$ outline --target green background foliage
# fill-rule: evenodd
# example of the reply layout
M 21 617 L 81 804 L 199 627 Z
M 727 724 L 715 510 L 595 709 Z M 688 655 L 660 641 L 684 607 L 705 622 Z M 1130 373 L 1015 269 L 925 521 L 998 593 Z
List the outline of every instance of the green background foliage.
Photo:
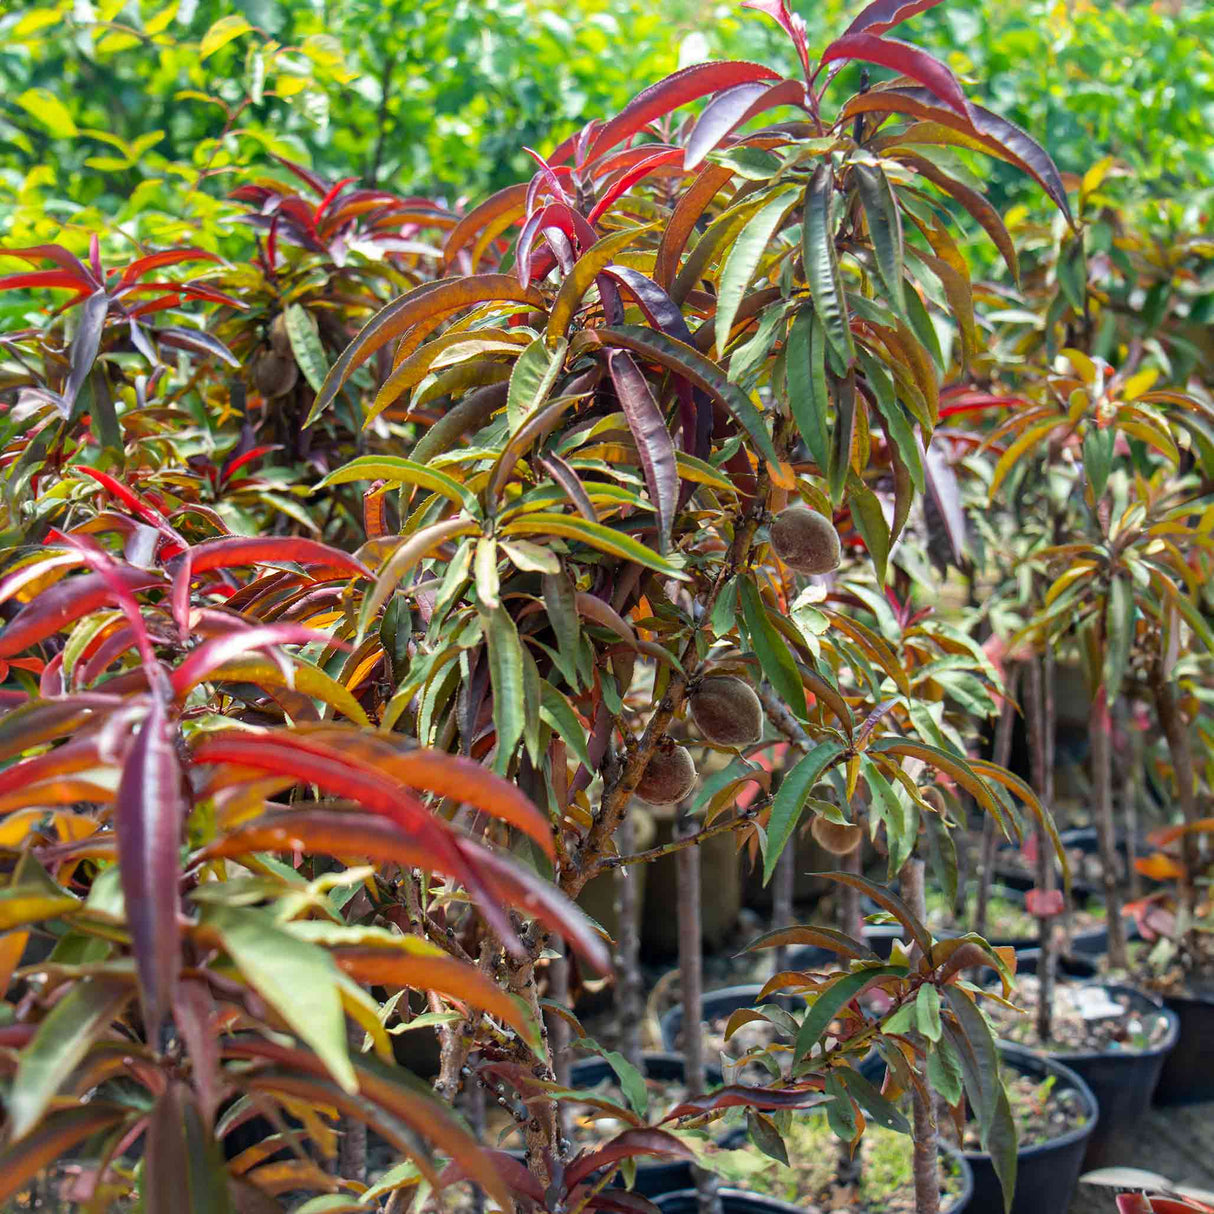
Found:
M 682 65 L 710 56 L 751 58 L 791 71 L 790 49 L 772 22 L 731 5 L 678 0 L 392 0 L 139 2 L 62 0 L 53 5 L 16 4 L 0 21 L 0 237 L 14 245 L 56 240 L 82 248 L 90 230 L 120 228 L 130 238 L 212 244 L 234 239 L 221 198 L 242 171 L 276 153 L 309 165 L 334 180 L 343 176 L 456 204 L 522 178 L 529 169 L 523 146 L 547 149 L 592 117 L 616 111 L 636 91 Z M 1064 172 L 1080 173 L 1105 154 L 1119 158 L 1145 193 L 1189 211 L 1182 225 L 1196 229 L 1214 171 L 1214 9 L 1204 3 L 1103 3 L 1017 0 L 943 7 L 915 18 L 913 37 L 983 89 L 987 104 L 1041 138 Z M 819 46 L 853 6 L 829 0 L 800 7 L 809 24 L 811 46 Z M 1000 196 L 1040 206 L 1040 199 L 1011 169 L 984 167 Z

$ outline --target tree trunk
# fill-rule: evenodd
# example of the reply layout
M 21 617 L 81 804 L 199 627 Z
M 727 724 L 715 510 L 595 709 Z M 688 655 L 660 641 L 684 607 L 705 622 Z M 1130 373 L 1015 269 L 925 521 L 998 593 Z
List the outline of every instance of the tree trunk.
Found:
M 1052 665 L 1047 656 L 1034 657 L 1029 662 L 1025 704 L 1030 750 L 1032 782 L 1046 812 L 1052 812 L 1053 790 L 1052 745 L 1051 738 L 1054 728 Z M 1049 1042 L 1052 1032 L 1055 967 L 1054 935 L 1052 916 L 1038 916 L 1038 943 L 1040 951 L 1038 966 L 1039 991 L 1036 1027 L 1040 1043 Z M 1034 830 L 1036 849 L 1036 884 L 1038 892 L 1043 895 L 1055 887 L 1054 852 L 1043 826 L 1037 825 Z
M 1097 829 L 1108 930 L 1108 957 L 1111 968 L 1125 968 L 1127 964 L 1126 941 L 1121 914 L 1121 901 L 1117 878 L 1117 857 L 1111 795 L 1111 721 L 1106 688 L 1103 684 L 1098 688 L 1091 707 L 1090 724 L 1091 751 L 1093 772 L 1094 812 Z
M 702 1094 L 705 1088 L 704 1036 L 702 1026 L 703 973 L 702 968 L 702 931 L 700 889 L 700 853 L 697 846 L 688 846 L 677 852 L 677 907 L 680 979 L 683 1008 L 683 1052 L 686 1084 L 690 1098 Z M 720 1214 L 717 1179 L 713 1173 L 694 1168 L 700 1214 Z M 674 829 L 674 838 L 682 838 L 697 832 L 696 821 L 680 806 Z
M 630 865 L 621 865 L 613 872 L 617 929 L 617 948 L 615 960 L 617 979 L 617 1048 L 632 1065 L 640 1069 L 642 1052 L 641 1029 L 644 1013 L 644 994 L 640 963 L 639 909 L 637 894 L 637 876 Z M 635 848 L 635 832 L 632 817 L 625 815 L 616 833 L 616 843 L 622 855 L 631 855 Z
M 551 1012 L 546 1015 L 549 1047 L 555 1081 L 561 1087 L 570 1088 L 570 1026 L 567 1020 L 558 1014 Z M 564 941 L 555 937 L 548 946 L 554 950 L 560 950 L 561 955 L 549 961 L 548 970 L 549 984 L 548 997 L 553 1004 L 565 1008 L 569 1007 L 569 963 Z M 568 1140 L 571 1135 L 573 1110 L 571 1106 L 563 1102 L 558 1105 L 559 1127 L 562 1138 Z
M 839 929 L 857 940 L 863 940 L 863 916 L 861 912 L 861 900 L 859 890 L 849 885 L 843 885 L 839 894 Z M 842 858 L 842 869 L 850 873 L 860 874 L 862 870 L 862 858 L 863 844 Z
M 1123 808 L 1123 816 L 1126 845 L 1126 868 L 1130 898 L 1135 901 L 1142 897 L 1142 880 L 1136 866 L 1136 846 L 1138 834 L 1138 809 L 1142 798 L 1144 750 L 1142 733 L 1136 726 L 1133 704 L 1130 704 L 1125 715 L 1125 729 L 1129 742 L 1130 761 Z
M 985 936 L 991 886 L 994 868 L 997 826 L 995 818 L 988 814 L 983 822 L 982 847 L 979 871 L 974 931 Z M 1005 687 L 1006 693 L 997 725 L 993 749 L 993 762 L 1002 767 L 1006 767 L 1010 757 L 1016 711 L 1014 703 L 1020 672 L 1019 665 L 1011 665 L 1007 671 Z
M 365 1185 L 367 1176 L 367 1125 L 361 1119 L 347 1115 L 342 1117 L 342 1134 L 339 1142 L 338 1169 L 340 1176 L 345 1180 Z M 362 1048 L 364 1029 L 352 1021 L 347 1021 L 347 1041 L 353 1054 Z
M 939 1151 L 937 1126 L 930 1098 L 925 1099 L 916 1087 L 913 1093 L 913 1168 L 916 1214 L 939 1214 Z M 913 914 L 921 920 L 926 917 L 924 861 L 911 857 L 901 869 L 901 895 Z
M 1191 824 L 1199 819 L 1194 784 L 1194 771 L 1188 724 L 1183 718 L 1176 700 L 1174 691 L 1158 663 L 1151 671 L 1151 685 L 1159 723 L 1164 733 L 1173 767 L 1177 796 L 1181 806 L 1185 824 Z M 1186 832 L 1182 837 L 1182 857 L 1185 873 L 1181 880 L 1181 903 L 1191 916 L 1196 904 L 1196 888 L 1192 879 L 1198 863 L 1196 839 L 1192 832 Z

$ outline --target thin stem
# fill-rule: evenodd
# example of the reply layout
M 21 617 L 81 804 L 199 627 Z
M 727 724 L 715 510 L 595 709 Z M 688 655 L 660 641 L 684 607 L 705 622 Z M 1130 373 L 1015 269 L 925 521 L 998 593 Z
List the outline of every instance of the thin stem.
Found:
M 1025 695 L 1025 710 L 1028 727 L 1033 784 L 1047 812 L 1051 809 L 1053 778 L 1049 760 L 1051 749 L 1049 736 L 1052 731 L 1052 697 L 1046 694 L 1043 667 L 1046 659 L 1034 656 L 1028 663 L 1028 683 Z M 1039 991 L 1036 1026 L 1039 1040 L 1043 1043 L 1050 1041 L 1052 1028 L 1053 982 L 1055 965 L 1051 917 L 1038 916 L 1038 940 L 1040 951 L 1038 966 Z M 1054 875 L 1053 854 L 1045 830 L 1040 826 L 1035 828 L 1036 857 L 1036 882 L 1040 894 L 1052 888 Z
M 1093 773 L 1094 809 L 1102 871 L 1108 931 L 1108 954 L 1110 967 L 1121 970 L 1127 966 L 1126 940 L 1121 914 L 1121 900 L 1117 880 L 1117 858 L 1111 798 L 1111 722 L 1106 687 L 1102 685 L 1093 699 L 1090 716 L 1090 732 Z
M 1159 663 L 1151 669 L 1150 680 L 1158 720 L 1165 737 L 1172 763 L 1175 785 L 1185 824 L 1190 825 L 1199 819 L 1194 782 L 1194 769 L 1188 725 L 1183 718 L 1176 700 L 1175 693 Z M 1182 856 L 1185 873 L 1181 880 L 1182 906 L 1192 915 L 1196 905 L 1197 893 L 1191 876 L 1196 870 L 1198 861 L 1195 835 L 1187 831 L 1182 837 Z
M 939 1162 L 938 1130 L 930 1098 L 924 1098 L 917 1084 L 913 1091 L 913 1168 L 916 1214 L 939 1214 Z M 901 894 L 913 914 L 921 920 L 926 917 L 925 865 L 922 860 L 913 858 L 908 860 L 901 870 L 900 883 Z M 924 1074 L 924 1090 L 931 1090 Z
M 997 824 L 993 815 L 987 815 L 983 823 L 982 846 L 979 871 L 974 930 L 978 935 L 985 935 L 991 886 L 994 869 Z M 1016 712 L 1015 701 L 1020 675 L 1020 666 L 1014 665 L 1007 670 L 1005 696 L 995 734 L 992 759 L 997 765 L 1005 768 L 1010 758 Z
M 639 961 L 640 949 L 638 879 L 622 864 L 613 874 L 615 893 L 617 951 L 615 959 L 617 977 L 618 1047 L 628 1061 L 637 1068 L 641 1068 L 641 1025 L 644 1012 L 644 993 Z M 616 835 L 617 845 L 623 850 L 631 851 L 635 833 L 632 814 L 624 816 Z

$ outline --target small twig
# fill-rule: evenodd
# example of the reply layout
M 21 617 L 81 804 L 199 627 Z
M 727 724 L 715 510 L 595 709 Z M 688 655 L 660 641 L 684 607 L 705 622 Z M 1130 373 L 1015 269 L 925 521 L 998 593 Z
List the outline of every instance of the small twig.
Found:
M 628 856 L 604 857 L 598 863 L 596 872 L 607 871 L 630 865 L 648 862 L 696 846 L 709 839 L 728 832 L 742 824 L 751 821 L 755 814 L 770 803 L 770 798 L 763 798 L 749 806 L 743 813 L 720 821 L 693 834 L 682 836 L 669 842 Z

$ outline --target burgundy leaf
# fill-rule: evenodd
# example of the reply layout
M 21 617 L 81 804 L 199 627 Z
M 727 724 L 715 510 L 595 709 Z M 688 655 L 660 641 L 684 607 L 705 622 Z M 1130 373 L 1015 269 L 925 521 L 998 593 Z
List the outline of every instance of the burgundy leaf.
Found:
M 13 289 L 48 288 L 65 289 L 91 294 L 93 284 L 91 279 L 82 280 L 72 273 L 60 270 L 41 270 L 0 276 L 0 290 Z
M 727 1085 L 703 1096 L 692 1098 L 676 1106 L 662 1120 L 662 1124 L 686 1116 L 697 1115 L 713 1111 L 735 1107 L 751 1107 L 763 1110 L 811 1107 L 831 1099 L 823 1095 L 821 1091 L 809 1086 L 799 1089 L 770 1090 L 742 1085 Z
M 780 106 L 805 105 L 805 86 L 801 80 L 788 79 L 772 84 L 765 82 L 749 82 L 735 87 L 713 98 L 705 108 L 688 139 L 685 151 L 684 168 L 690 170 L 698 165 L 724 138 L 759 114 Z
M 321 177 L 305 167 L 278 155 L 274 155 L 274 158 L 320 197 L 324 196 L 328 190 L 328 184 Z
M 646 380 L 629 353 L 613 349 L 608 355 L 608 364 L 617 397 L 635 442 L 657 519 L 660 551 L 665 552 L 669 546 L 673 521 L 678 506 L 679 478 L 674 444 L 661 411 Z
M 858 14 L 846 31 L 844 36 L 865 32 L 875 35 L 882 33 L 915 15 L 939 4 L 942 0 L 875 0 Z
M 1041 146 L 1019 127 L 978 105 L 970 104 L 967 117 L 937 103 L 936 95 L 924 88 L 898 86 L 872 90 L 849 99 L 842 113 L 840 121 L 848 121 L 857 114 L 868 112 L 891 112 L 906 113 L 928 122 L 936 121 L 977 140 L 995 155 L 1021 168 L 1038 182 L 1068 220 L 1073 223 L 1065 186 L 1054 162 Z
M 748 81 L 780 79 L 777 73 L 761 65 L 743 61 L 720 61 L 694 65 L 676 72 L 639 93 L 599 131 L 589 150 L 589 158 L 599 155 L 631 137 L 651 122 L 680 107 L 705 96 Z
M 35 644 L 98 608 L 114 606 L 117 598 L 111 584 L 104 575 L 95 572 L 64 579 L 41 593 L 29 603 L 25 604 L 0 635 L 0 658 L 10 657 Z M 162 579 L 154 573 L 127 565 L 114 564 L 112 573 L 128 591 L 134 592 L 163 584 Z
M 329 208 L 344 188 L 356 181 L 357 177 L 347 177 L 340 180 L 330 188 L 315 209 L 312 218 L 313 224 L 318 224 Z
M 927 487 L 942 519 L 955 561 L 960 565 L 964 561 L 966 550 L 966 522 L 960 498 L 960 490 L 956 475 L 946 456 L 938 445 L 929 444 L 923 462 Z
M 857 33 L 843 36 L 834 42 L 824 51 L 820 61 L 823 65 L 836 60 L 860 60 L 889 68 L 921 83 L 935 96 L 964 118 L 969 118 L 969 103 L 955 76 L 947 66 L 928 53 L 907 43 L 878 37 L 870 33 Z
M 156 337 L 162 345 L 184 350 L 191 353 L 208 354 L 218 358 L 238 369 L 241 363 L 222 341 L 210 334 L 202 331 L 175 327 L 164 327 L 156 330 Z
M 575 470 L 563 459 L 554 453 L 539 457 L 538 463 L 556 482 L 582 516 L 591 522 L 598 523 L 598 515 Z
M 161 1025 L 171 1006 L 181 965 L 181 945 L 178 927 L 179 899 L 179 851 L 186 808 L 182 790 L 182 774 L 170 730 L 166 705 L 158 694 L 125 761 L 116 799 L 115 820 L 123 894 L 141 991 L 147 1037 L 155 1048 Z
M 611 265 L 604 268 L 603 275 L 615 279 L 632 295 L 652 327 L 658 328 L 678 340 L 690 345 L 694 339 L 680 310 L 666 291 L 650 277 L 631 267 L 619 265 Z
M 625 1131 L 596 1150 L 579 1154 L 566 1167 L 566 1180 L 569 1185 L 576 1184 L 603 1166 L 627 1158 L 639 1156 L 666 1156 L 693 1161 L 696 1155 L 687 1145 L 670 1133 L 656 1129 L 646 1128 Z

